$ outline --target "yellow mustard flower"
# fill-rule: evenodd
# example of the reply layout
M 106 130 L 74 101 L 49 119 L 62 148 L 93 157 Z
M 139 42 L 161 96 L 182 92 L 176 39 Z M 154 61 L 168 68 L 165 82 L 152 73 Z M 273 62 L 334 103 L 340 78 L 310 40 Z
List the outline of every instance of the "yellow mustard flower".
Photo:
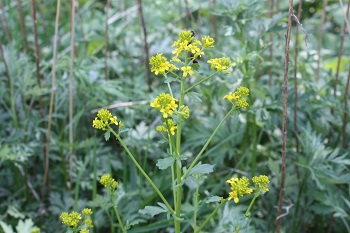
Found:
M 245 87 L 242 86 L 238 87 L 236 92 L 231 92 L 223 97 L 233 104 L 236 105 L 237 108 L 245 108 L 249 106 L 248 102 L 244 99 L 245 97 L 249 96 L 249 89 Z
M 174 98 L 169 94 L 161 93 L 152 103 L 151 101 L 150 106 L 157 109 L 162 113 L 164 118 L 168 118 L 168 116 L 173 114 L 175 110 L 178 106 L 176 103 L 178 100 Z
M 191 75 L 195 74 L 194 73 L 191 67 L 192 66 L 185 66 L 180 69 L 183 71 L 183 77 L 187 77 L 188 74 Z
M 216 69 L 218 73 L 219 72 L 229 69 L 232 65 L 232 63 L 230 59 L 226 57 L 221 57 L 223 58 L 216 58 L 208 60 L 207 63 L 211 64 L 211 68 L 212 70 Z
M 122 121 L 118 122 L 117 120 L 117 116 L 113 116 L 111 112 L 110 111 L 105 109 L 102 109 L 98 111 L 97 116 L 93 121 L 92 124 L 93 127 L 97 129 L 106 130 L 108 126 L 112 124 L 116 125 L 120 125 L 120 129 L 123 125 L 120 124 L 121 122 Z
M 214 40 L 214 39 L 208 36 L 206 36 L 202 38 L 202 43 L 204 48 L 214 48 L 214 45 L 213 45 L 215 41 Z
M 238 96 L 239 95 L 243 97 L 248 97 L 249 95 L 250 90 L 246 87 L 241 86 L 240 85 L 237 89 Z
M 81 229 L 79 233 L 87 233 L 91 232 L 87 229 L 82 229 L 82 231 Z
M 91 209 L 89 208 L 84 208 L 82 212 L 83 215 L 88 216 L 89 216 L 93 213 Z
M 110 189 L 114 189 L 118 187 L 118 182 L 113 179 L 110 175 L 111 174 L 104 174 L 100 179 L 100 183 L 106 188 Z
M 150 62 L 151 68 L 151 72 L 153 72 L 157 75 L 160 74 L 164 75 L 166 71 L 177 69 L 176 66 L 172 65 L 162 54 L 162 53 L 155 54 L 157 55 L 151 57 Z
M 85 218 L 84 223 L 88 228 L 93 228 L 92 220 L 90 219 L 86 219 Z
M 226 99 L 231 102 L 233 101 L 237 101 L 240 97 L 236 92 L 232 93 L 234 92 L 230 92 L 230 93 L 224 96 L 224 99 Z
M 180 107 L 178 113 L 178 114 L 182 116 L 186 119 L 188 119 L 190 115 L 190 110 L 188 106 L 183 105 L 181 106 Z
M 74 211 L 70 212 L 72 213 L 63 212 L 60 217 L 62 219 L 62 223 L 67 226 L 70 227 L 76 227 L 81 219 L 81 215 L 78 213 Z
M 177 129 L 177 125 L 175 123 L 172 119 L 168 119 L 162 124 L 164 125 L 157 126 L 156 129 L 158 132 L 164 132 L 168 133 L 170 132 L 171 135 L 175 135 L 175 130 Z M 168 131 L 169 128 L 169 132 Z
M 247 194 L 251 194 L 253 190 L 248 188 L 249 182 L 248 178 L 244 177 L 240 178 L 232 178 L 226 181 L 228 183 L 231 185 L 231 191 L 229 194 L 228 200 L 229 200 L 233 199 L 235 203 L 238 203 L 239 201 L 239 196 L 243 196 Z
M 238 99 L 236 103 L 237 108 L 244 108 L 242 109 L 249 107 L 249 106 L 248 102 L 244 99 Z
M 267 186 L 270 182 L 267 176 L 263 175 L 259 175 L 261 176 L 254 176 L 252 179 L 253 182 L 258 189 L 259 190 L 263 191 L 264 192 L 268 192 L 269 190 Z

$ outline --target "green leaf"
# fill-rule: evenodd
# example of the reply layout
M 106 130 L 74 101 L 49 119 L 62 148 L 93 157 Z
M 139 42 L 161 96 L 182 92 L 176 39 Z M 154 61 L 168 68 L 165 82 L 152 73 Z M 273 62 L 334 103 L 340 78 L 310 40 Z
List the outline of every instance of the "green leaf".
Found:
M 200 162 L 195 166 L 193 167 L 189 173 L 189 175 L 198 174 L 208 174 L 214 171 L 213 170 L 213 169 L 215 165 L 205 164 L 201 164 L 201 162 Z
M 2 228 L 4 232 L 5 233 L 14 233 L 12 227 L 4 222 L 2 221 L 0 221 L 0 225 Z
M 110 132 L 108 129 L 104 135 L 105 140 L 108 141 L 110 137 Z
M 170 83 L 177 80 L 176 78 L 171 77 L 167 77 L 164 81 L 164 83 Z
M 16 227 L 17 233 L 27 233 L 31 232 L 32 228 L 33 230 L 34 225 L 33 221 L 30 219 L 26 219 L 23 221 L 24 220 L 19 220 L 19 221 Z
M 160 207 L 154 206 L 146 206 L 144 207 L 146 208 L 139 210 L 140 215 L 141 214 L 147 215 L 147 214 L 153 217 L 158 214 L 167 212 L 168 211 Z
M 194 92 L 189 92 L 188 91 L 187 96 L 196 103 L 197 101 L 197 103 L 202 102 L 201 96 L 202 96 L 201 94 Z
M 156 165 L 159 169 L 163 170 L 171 166 L 171 164 L 172 166 L 175 160 L 172 156 L 162 159 L 160 159 L 158 160 Z

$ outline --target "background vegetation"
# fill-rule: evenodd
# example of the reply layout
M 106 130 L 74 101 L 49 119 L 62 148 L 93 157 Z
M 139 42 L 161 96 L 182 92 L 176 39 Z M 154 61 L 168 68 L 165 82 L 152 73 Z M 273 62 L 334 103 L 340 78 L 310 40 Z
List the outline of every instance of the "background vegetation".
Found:
M 288 1 L 269 0 L 233 1 L 226 0 L 186 1 L 142 0 L 135 1 L 109 0 L 105 1 L 89 0 L 74 1 L 74 9 L 68 1 L 42 0 L 20 1 L 0 0 L 1 41 L 0 92 L 0 232 L 29 232 L 36 225 L 43 232 L 65 232 L 58 216 L 64 211 L 81 210 L 85 207 L 93 207 L 94 232 L 118 232 L 113 213 L 103 205 L 108 199 L 98 182 L 102 174 L 109 172 L 122 184 L 118 190 L 118 209 L 124 221 L 133 227 L 127 232 L 171 232 L 171 224 L 164 215 L 151 220 L 137 211 L 160 200 L 152 189 L 135 168 L 115 140 L 105 142 L 102 134 L 91 127 L 97 109 L 107 107 L 124 122 L 129 131 L 122 135 L 144 169 L 149 172 L 163 192 L 171 197 L 170 175 L 155 168 L 156 161 L 166 155 L 166 148 L 155 128 L 159 121 L 155 111 L 150 111 L 149 102 L 166 88 L 162 79 L 149 72 L 148 58 L 159 52 L 170 58 L 172 41 L 176 40 L 178 32 L 183 29 L 193 29 L 198 38 L 208 34 L 216 40 L 216 49 L 198 61 L 204 74 L 196 73 L 195 77 L 199 78 L 210 72 L 206 60 L 215 56 L 227 56 L 236 63 L 229 76 L 218 76 L 197 88 L 200 100 L 195 98 L 188 101 L 192 117 L 183 130 L 183 150 L 189 157 L 199 151 L 225 113 L 225 104 L 221 97 L 241 84 L 251 89 L 250 108 L 227 121 L 205 152 L 205 161 L 215 165 L 215 173 L 201 186 L 201 196 L 212 195 L 227 196 L 229 191 L 225 181 L 236 173 L 249 177 L 262 174 L 268 175 L 271 181 L 268 193 L 258 200 L 252 212 L 252 223 L 246 232 L 275 232 L 279 193 L 281 186 L 282 104 L 285 38 L 288 16 Z M 288 92 L 286 181 L 284 187 L 283 214 L 281 221 L 281 232 L 350 232 L 349 167 L 349 140 L 350 136 L 348 95 L 350 74 L 350 30 L 345 15 L 350 3 L 343 1 L 329 1 L 306 0 L 294 2 L 294 19 L 291 33 Z M 222 210 L 206 228 L 207 232 L 226 232 L 249 203 L 249 198 L 244 199 L 237 205 L 232 202 Z M 190 191 L 184 190 L 185 209 L 192 209 Z M 205 216 L 212 211 L 203 207 L 197 215 Z M 183 231 L 192 232 L 187 222 L 183 224 Z M 300 20 L 304 30 L 298 26 L 296 18 Z

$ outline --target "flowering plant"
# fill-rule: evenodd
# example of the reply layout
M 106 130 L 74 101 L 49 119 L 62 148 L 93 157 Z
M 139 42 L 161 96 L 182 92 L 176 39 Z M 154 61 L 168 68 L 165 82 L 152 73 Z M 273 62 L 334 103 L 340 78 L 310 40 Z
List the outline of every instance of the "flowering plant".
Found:
M 165 82 L 168 88 L 168 93 L 160 93 L 154 100 L 150 102 L 150 106 L 158 111 L 162 118 L 162 124 L 156 127 L 156 131 L 160 132 L 169 145 L 168 153 L 169 157 L 158 160 L 157 166 L 162 169 L 171 169 L 173 196 L 174 203 L 170 204 L 152 180 L 139 164 L 124 142 L 121 137 L 121 129 L 124 125 L 122 121 L 117 121 L 117 117 L 112 115 L 110 111 L 101 108 L 92 124 L 94 128 L 106 131 L 105 138 L 109 139 L 111 133 L 114 135 L 138 169 L 154 189 L 163 203 L 158 202 L 159 206 L 153 207 L 147 206 L 138 212 L 142 214 L 149 214 L 152 216 L 162 213 L 167 213 L 168 217 L 173 219 L 176 233 L 181 233 L 181 222 L 190 220 L 185 218 L 181 211 L 182 202 L 183 186 L 186 182 L 195 181 L 196 185 L 196 190 L 194 194 L 194 206 L 198 207 L 199 185 L 205 176 L 213 172 L 214 166 L 209 164 L 202 164 L 200 161 L 202 155 L 215 135 L 228 117 L 235 111 L 249 107 L 249 105 L 246 99 L 249 95 L 249 89 L 242 86 L 238 87 L 236 91 L 228 93 L 223 98 L 231 103 L 231 108 L 216 128 L 205 144 L 195 157 L 194 160 L 187 164 L 187 158 L 182 154 L 181 147 L 181 134 L 185 120 L 189 118 L 191 113 L 189 108 L 185 103 L 185 97 L 189 91 L 219 73 L 228 74 L 233 64 L 229 58 L 225 57 L 209 59 L 207 62 L 210 66 L 212 73 L 208 76 L 199 80 L 191 85 L 186 80 L 196 72 L 196 59 L 204 55 L 206 50 L 214 48 L 214 39 L 208 36 L 203 37 L 201 41 L 197 39 L 192 31 L 181 31 L 179 34 L 179 39 L 173 43 L 172 59 L 168 60 L 162 53 L 158 53 L 150 59 L 151 71 L 156 75 L 160 75 L 167 79 L 171 75 L 170 81 Z M 246 212 L 245 217 L 249 218 L 249 212 L 256 198 L 260 195 L 268 191 L 267 185 L 270 182 L 266 176 L 255 176 L 252 180 L 256 187 L 249 187 L 249 178 L 243 177 L 241 178 L 233 177 L 226 182 L 231 186 L 231 191 L 227 198 L 219 197 L 213 197 L 212 200 L 219 203 L 212 213 L 198 226 L 197 221 L 197 209 L 195 208 L 193 212 L 193 221 L 191 225 L 194 232 L 200 232 L 208 222 L 224 204 L 231 200 L 237 203 L 242 196 L 254 193 L 252 201 Z M 112 198 L 115 189 L 119 184 L 108 175 L 104 175 L 101 179 L 101 183 L 109 190 Z M 179 90 L 175 94 L 171 86 L 172 82 L 177 82 L 180 86 Z M 119 214 L 115 207 L 115 212 L 122 230 L 125 231 Z M 117 132 L 111 127 L 118 126 Z M 236 232 L 242 228 L 239 225 Z M 111 197 L 112 205 L 114 201 Z

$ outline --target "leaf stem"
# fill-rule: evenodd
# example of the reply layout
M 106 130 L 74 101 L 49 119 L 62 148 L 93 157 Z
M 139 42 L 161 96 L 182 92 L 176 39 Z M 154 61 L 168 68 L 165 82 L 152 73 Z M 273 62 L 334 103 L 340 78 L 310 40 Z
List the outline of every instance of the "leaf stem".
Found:
M 195 232 L 195 233 L 199 233 L 203 228 L 209 221 L 217 212 L 227 201 L 227 199 L 224 199 L 214 210 L 201 225 Z

